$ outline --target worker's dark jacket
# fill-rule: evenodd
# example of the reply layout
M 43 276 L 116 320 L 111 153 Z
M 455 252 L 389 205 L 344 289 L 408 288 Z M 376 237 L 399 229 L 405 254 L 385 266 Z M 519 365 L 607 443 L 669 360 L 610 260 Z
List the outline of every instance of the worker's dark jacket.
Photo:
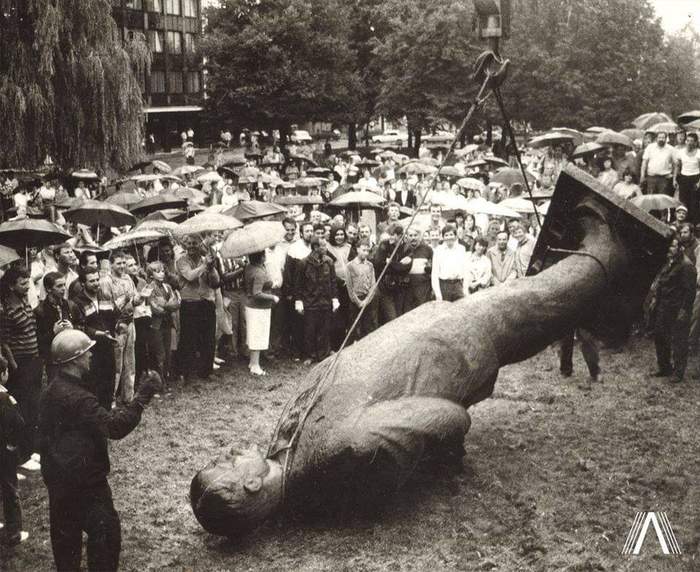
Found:
M 40 356 L 48 362 L 50 358 L 50 349 L 54 336 L 54 325 L 61 320 L 69 320 L 73 326 L 76 327 L 76 317 L 77 312 L 74 303 L 62 298 L 57 306 L 47 298 L 39 303 L 35 310 L 37 330 L 37 339 Z
M 311 254 L 299 262 L 296 275 L 295 301 L 302 301 L 305 309 L 330 309 L 332 305 L 332 300 L 338 296 L 335 271 L 333 261 L 325 255 L 319 259 L 315 254 Z
M 691 315 L 696 292 L 696 282 L 697 274 L 694 266 L 684 255 L 680 256 L 670 264 L 666 264 L 659 273 L 656 280 L 655 305 L 657 312 L 677 312 L 684 309 L 688 316 Z
M 99 309 L 99 302 L 92 299 L 83 291 L 77 295 L 74 299 L 76 318 L 74 325 L 84 331 L 90 337 L 95 339 L 95 331 L 105 331 L 113 334 L 114 322 L 113 317 L 111 312 L 106 312 Z
M 24 426 L 24 422 L 16 402 L 4 387 L 0 386 L 0 455 L 5 451 L 8 446 L 15 447 L 20 443 L 22 433 Z
M 404 287 L 409 283 L 409 274 L 412 264 L 412 260 L 407 265 L 400 262 L 404 257 L 411 255 L 405 242 L 400 245 L 392 262 L 388 263 L 396 244 L 391 244 L 388 240 L 383 240 L 377 247 L 377 249 L 373 256 L 372 261 L 375 268 L 375 274 L 378 280 L 386 265 L 388 269 L 382 278 L 379 284 L 380 291 L 389 292 L 393 292 L 399 290 Z
M 100 484 L 104 482 L 110 470 L 108 451 L 108 439 L 122 439 L 139 424 L 144 406 L 138 394 L 132 402 L 108 411 L 100 406 L 95 395 L 82 380 L 62 372 L 58 372 L 44 394 L 40 407 L 39 424 L 42 474 L 48 489 L 75 490 Z

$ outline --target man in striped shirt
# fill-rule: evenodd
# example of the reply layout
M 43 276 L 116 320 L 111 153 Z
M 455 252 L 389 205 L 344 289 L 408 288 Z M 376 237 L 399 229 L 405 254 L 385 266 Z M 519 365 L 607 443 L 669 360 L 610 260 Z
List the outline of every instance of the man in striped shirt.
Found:
M 19 463 L 25 463 L 25 468 L 32 470 L 39 470 L 36 437 L 37 418 L 42 384 L 42 363 L 39 353 L 35 315 L 27 299 L 30 277 L 25 268 L 14 268 L 8 270 L 2 279 L 9 289 L 3 301 L 3 308 L 0 317 L 0 337 L 3 353 L 9 363 L 9 377 L 5 387 L 18 403 L 20 412 L 25 421 L 25 430 L 19 450 Z

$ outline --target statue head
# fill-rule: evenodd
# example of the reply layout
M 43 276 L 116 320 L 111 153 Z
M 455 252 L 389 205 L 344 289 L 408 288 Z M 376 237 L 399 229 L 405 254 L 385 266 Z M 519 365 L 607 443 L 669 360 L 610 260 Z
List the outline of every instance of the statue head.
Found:
M 210 533 L 231 537 L 241 536 L 250 532 L 260 525 L 282 505 L 282 467 L 278 461 L 265 458 L 259 448 L 255 447 L 241 452 L 233 449 L 211 462 L 196 474 L 191 484 L 190 493 L 190 500 L 193 511 L 200 524 Z

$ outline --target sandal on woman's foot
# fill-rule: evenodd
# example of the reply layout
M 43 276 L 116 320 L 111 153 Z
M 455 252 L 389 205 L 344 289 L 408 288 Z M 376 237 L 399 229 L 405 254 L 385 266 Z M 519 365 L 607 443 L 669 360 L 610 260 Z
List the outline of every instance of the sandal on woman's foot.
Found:
M 251 368 L 250 371 L 251 374 L 257 376 L 266 376 L 267 372 L 258 367 L 259 368 Z

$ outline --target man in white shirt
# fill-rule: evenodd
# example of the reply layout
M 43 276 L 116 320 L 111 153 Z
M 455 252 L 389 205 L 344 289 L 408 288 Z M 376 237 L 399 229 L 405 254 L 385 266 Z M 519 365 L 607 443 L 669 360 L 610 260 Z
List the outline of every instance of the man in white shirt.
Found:
M 457 237 L 456 228 L 449 224 L 442 228 L 443 243 L 434 249 L 431 283 L 436 300 L 454 301 L 464 297 L 463 287 L 467 265 L 467 252 L 463 245 L 457 243 Z
M 648 145 L 644 151 L 640 176 L 640 186 L 646 182 L 646 194 L 657 194 L 661 193 L 673 196 L 673 176 L 675 153 L 674 148 L 667 144 L 667 133 L 659 133 L 654 144 Z
M 700 181 L 700 149 L 698 149 L 698 138 L 697 134 L 693 132 L 688 134 L 686 139 L 687 145 L 681 149 L 676 148 L 674 175 L 674 187 L 678 186 L 679 192 L 679 199 L 688 209 L 688 217 L 691 222 L 697 223 L 700 216 L 700 202 L 698 199 L 698 184 Z

